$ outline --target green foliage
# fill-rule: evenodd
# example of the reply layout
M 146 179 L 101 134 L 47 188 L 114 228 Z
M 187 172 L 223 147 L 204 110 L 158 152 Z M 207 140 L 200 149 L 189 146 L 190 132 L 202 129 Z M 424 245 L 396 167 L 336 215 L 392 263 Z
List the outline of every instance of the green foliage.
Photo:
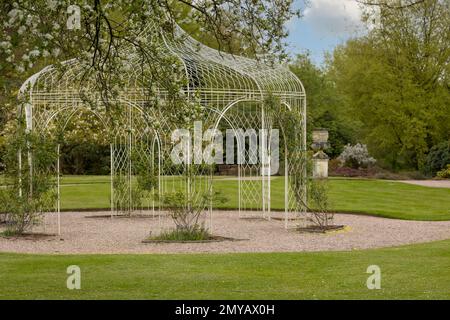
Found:
M 164 194 L 161 198 L 161 203 L 170 211 L 170 215 L 176 226 L 176 229 L 182 232 L 190 233 L 197 229 L 199 225 L 199 220 L 202 213 L 207 204 L 207 194 L 201 195 L 201 202 L 193 202 L 193 195 L 180 191 Z
M 158 197 L 158 173 L 155 167 L 151 162 L 149 158 L 152 154 L 147 154 L 145 150 L 133 149 L 131 153 L 131 168 L 132 174 L 129 176 L 128 168 L 121 172 L 115 172 L 113 183 L 114 189 L 114 208 L 126 215 L 131 215 L 133 211 L 142 209 L 147 201 L 153 200 Z
M 42 217 L 46 210 L 54 206 L 56 199 L 56 192 L 48 182 L 48 175 L 44 174 L 34 174 L 32 186 L 39 186 L 38 188 L 34 188 L 32 192 L 22 188 L 22 195 L 19 194 L 20 190 L 17 185 L 13 187 L 9 187 L 3 190 L 0 190 L 0 202 L 4 204 L 2 209 L 6 214 L 6 223 L 9 231 L 16 234 L 20 234 L 28 230 L 42 221 Z M 23 179 L 22 182 L 26 183 L 28 179 Z
M 119 211 L 126 215 L 130 216 L 135 209 L 142 209 L 143 205 L 143 200 L 146 193 L 141 189 L 139 185 L 133 183 L 133 181 L 130 181 L 130 177 L 122 175 L 116 175 L 113 180 L 114 190 L 114 208 Z
M 342 151 L 345 145 L 356 141 L 354 134 L 355 120 L 344 112 L 345 102 L 337 90 L 326 69 L 322 69 L 314 65 L 311 60 L 309 53 L 297 55 L 296 59 L 291 63 L 290 68 L 293 73 L 301 80 L 305 88 L 307 96 L 308 124 L 308 137 L 310 137 L 312 130 L 316 128 L 326 128 L 329 132 L 329 137 L 330 147 L 326 153 L 332 158 L 337 157 Z
M 400 9 L 383 6 L 380 11 L 367 9 L 367 19 L 369 24 L 377 21 L 367 36 L 351 40 L 336 49 L 329 63 L 329 72 L 339 93 L 343 95 L 348 113 L 361 123 L 358 129 L 359 140 L 367 144 L 371 153 L 385 164 L 395 169 L 403 168 L 423 169 L 427 152 L 432 146 L 449 139 L 450 125 L 450 93 L 448 89 L 450 52 L 448 48 L 450 37 L 448 30 L 450 23 L 450 12 L 446 3 L 439 0 L 428 0 L 411 7 Z
M 446 168 L 443 169 L 437 173 L 437 177 L 444 179 L 450 179 L 450 164 L 448 164 Z
M 338 156 L 344 149 L 346 144 L 356 142 L 357 140 L 355 136 L 354 127 L 351 125 L 353 121 L 348 119 L 341 115 L 342 111 L 335 111 L 325 110 L 323 113 L 315 118 L 311 119 L 312 123 L 308 125 L 309 131 L 311 131 L 315 128 L 324 128 L 328 130 L 329 134 L 329 143 L 330 147 L 325 151 L 330 158 L 334 158 Z M 310 104 L 309 103 L 310 107 L 315 107 Z
M 97 174 L 100 175 L 107 175 L 110 171 L 110 145 L 101 145 L 94 142 L 72 143 L 68 141 L 63 143 L 61 147 L 61 172 L 64 174 L 87 175 Z
M 328 191 L 326 181 L 317 181 L 313 179 L 309 179 L 304 172 L 312 172 L 312 154 L 300 149 L 302 142 L 302 128 L 300 124 L 303 122 L 303 116 L 300 110 L 294 109 L 290 110 L 286 109 L 280 109 L 281 104 L 278 98 L 274 97 L 273 95 L 269 95 L 265 100 L 264 104 L 268 114 L 274 117 L 276 126 L 280 128 L 287 153 L 287 157 L 296 168 L 289 171 L 289 180 L 296 203 L 297 210 L 306 210 L 311 213 L 313 223 L 321 227 L 327 226 L 332 221 L 332 217 L 328 212 Z M 314 205 L 314 209 L 310 208 L 310 203 Z M 284 155 L 285 151 L 279 153 Z
M 60 160 L 61 172 L 67 174 L 109 174 L 110 170 L 110 135 L 105 125 L 99 117 L 108 118 L 104 110 L 95 109 L 95 113 L 83 106 L 79 106 L 76 113 L 71 116 L 69 121 L 65 121 L 64 124 L 59 124 L 51 134 L 58 137 L 58 141 L 61 146 L 61 156 Z
M 202 179 L 202 177 L 198 175 L 198 170 L 202 168 L 194 165 L 181 165 L 183 169 L 180 179 L 180 183 L 187 187 L 187 190 L 183 188 L 162 194 L 156 194 L 162 206 L 168 210 L 177 230 L 189 233 L 194 232 L 203 227 L 201 219 L 202 215 L 208 206 L 217 203 L 223 202 L 227 199 L 221 195 L 219 191 L 213 191 L 212 186 L 208 181 L 204 186 L 204 188 L 200 190 L 190 187 L 196 185 L 197 179 Z
M 133 170 L 136 176 L 137 182 L 137 186 L 142 190 L 146 192 L 151 192 L 158 188 L 158 172 L 157 165 L 151 161 L 148 157 L 153 155 L 146 150 L 133 150 L 132 155 Z
M 435 175 L 435 174 L 442 169 L 445 169 L 445 167 L 450 161 L 450 141 L 446 141 L 432 147 L 426 159 L 424 170 L 424 172 L 431 175 Z
M 51 174 L 50 168 L 53 166 L 56 158 L 56 145 L 50 141 L 46 141 L 44 137 L 30 133 L 26 133 L 20 123 L 14 136 L 9 137 L 4 155 L 6 167 L 5 177 L 11 183 L 0 190 L 0 203 L 2 203 L 1 211 L 6 213 L 6 220 L 8 232 L 20 234 L 25 232 L 41 222 L 42 216 L 45 212 L 53 208 L 57 198 L 55 186 L 56 180 Z M 21 157 L 21 168 L 19 165 L 19 157 Z
M 180 228 L 164 231 L 156 237 L 152 237 L 149 239 L 153 240 L 176 241 L 198 241 L 209 240 L 211 239 L 211 235 L 207 229 L 201 226 L 197 225 L 189 229 L 178 229 Z
M 154 190 L 155 190 L 158 185 L 158 175 L 150 168 L 151 169 L 139 171 L 139 172 L 137 176 L 137 181 L 138 185 L 142 190 L 150 192 Z
M 334 215 L 329 212 L 330 207 L 329 192 L 329 188 L 328 179 L 311 179 L 309 183 L 309 200 L 310 204 L 314 209 L 310 210 L 311 212 L 311 218 L 314 224 L 319 227 L 326 227 L 330 225 L 333 221 Z
M 6 231 L 0 232 L 0 238 L 1 236 L 6 237 L 13 237 L 21 234 L 17 232 L 17 231 L 9 229 L 4 230 Z
M 199 230 L 204 228 L 201 225 L 201 217 L 208 205 L 213 203 L 221 203 L 226 201 L 226 198 L 222 196 L 218 191 L 214 192 L 206 192 L 188 193 L 184 191 L 177 191 L 169 193 L 166 193 L 160 197 L 161 204 L 168 210 L 172 219 L 176 226 L 176 230 L 187 234 L 191 233 L 196 234 Z

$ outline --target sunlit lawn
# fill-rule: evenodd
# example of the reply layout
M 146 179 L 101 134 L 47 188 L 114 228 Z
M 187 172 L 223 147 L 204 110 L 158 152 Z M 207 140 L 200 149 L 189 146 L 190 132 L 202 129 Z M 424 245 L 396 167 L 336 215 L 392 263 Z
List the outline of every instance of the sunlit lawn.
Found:
M 333 211 L 342 212 L 363 213 L 402 219 L 433 220 L 450 220 L 450 189 L 424 187 L 383 180 L 346 179 L 332 178 L 330 182 L 330 198 Z M 67 210 L 80 209 L 95 209 L 108 208 L 110 201 L 110 181 L 108 176 L 65 176 L 62 181 L 62 208 Z M 216 205 L 220 208 L 234 209 L 238 207 L 238 186 L 237 181 L 229 178 L 219 177 L 214 179 L 214 188 L 227 198 L 226 202 Z M 271 205 L 273 209 L 282 209 L 284 202 L 284 178 L 273 178 L 271 192 Z M 168 178 L 167 185 L 173 185 L 175 190 L 179 188 L 176 178 Z M 259 190 L 258 182 L 250 182 L 255 184 Z
M 159 255 L 72 255 L 66 256 L 44 255 L 25 255 L 0 253 L 0 299 L 206 299 L 450 299 L 450 240 L 438 242 L 394 248 L 344 252 L 231 254 Z M 78 265 L 81 269 L 81 290 L 67 290 L 66 285 L 66 270 L 69 265 Z M 369 265 L 378 265 L 381 270 L 381 290 L 367 290 L 366 282 L 369 275 L 366 271 Z
M 450 299 L 450 240 L 393 248 L 339 252 L 234 254 L 111 255 L 31 255 L 0 253 L 0 299 L 232 299 Z M 336 211 L 361 212 L 398 218 L 431 220 L 450 219 L 450 189 L 428 188 L 381 180 L 330 179 L 330 196 Z M 91 209 L 108 208 L 110 192 L 109 176 L 67 176 L 63 178 L 62 203 L 65 209 Z M 214 180 L 214 186 L 229 198 L 222 207 L 235 208 L 237 204 L 237 182 L 228 178 L 219 178 Z M 66 270 L 69 265 L 79 265 L 82 271 L 82 290 L 68 290 L 66 286 Z M 368 290 L 366 286 L 367 275 L 366 271 L 369 264 L 381 267 L 382 279 L 380 290 Z M 272 204 L 274 208 L 281 208 L 284 197 L 283 178 L 274 178 L 272 185 Z M 176 178 L 170 178 L 170 183 L 179 184 Z

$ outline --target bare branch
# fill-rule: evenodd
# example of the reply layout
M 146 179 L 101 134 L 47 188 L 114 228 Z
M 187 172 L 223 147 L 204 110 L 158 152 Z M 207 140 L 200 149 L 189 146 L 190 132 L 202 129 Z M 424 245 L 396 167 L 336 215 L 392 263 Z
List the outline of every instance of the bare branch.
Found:
M 385 7 L 391 9 L 403 9 L 417 5 L 425 2 L 427 0 L 410 0 L 403 4 L 403 3 L 399 1 L 385 0 L 356 0 L 358 3 L 369 6 L 376 6 Z

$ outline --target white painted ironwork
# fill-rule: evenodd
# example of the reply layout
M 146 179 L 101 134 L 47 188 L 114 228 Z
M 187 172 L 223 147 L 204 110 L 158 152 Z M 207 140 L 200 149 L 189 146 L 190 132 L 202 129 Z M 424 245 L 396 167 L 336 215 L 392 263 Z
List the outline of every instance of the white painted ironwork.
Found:
M 192 184 L 181 179 L 176 167 L 168 163 L 171 146 L 170 133 L 177 125 L 168 121 L 164 109 L 153 110 L 148 105 L 149 90 L 140 86 L 133 67 L 130 71 L 128 85 L 123 88 L 118 99 L 126 115 L 119 119 L 121 126 L 114 126 L 106 115 L 107 113 L 99 98 L 96 110 L 86 104 L 81 95 L 93 89 L 92 78 L 81 85 L 82 66 L 76 58 L 63 63 L 63 70 L 50 66 L 29 78 L 20 89 L 28 129 L 54 137 L 56 131 L 64 129 L 75 114 L 81 110 L 92 112 L 99 118 L 110 138 L 111 165 L 111 217 L 120 214 L 128 214 L 146 209 L 161 221 L 160 207 L 155 197 L 145 205 L 145 199 L 136 199 L 134 185 L 135 171 L 132 158 L 137 156 L 158 172 L 158 186 L 152 192 L 160 195 L 177 190 L 186 189 L 195 201 L 204 192 L 212 192 L 214 184 L 220 180 L 210 168 L 193 165 L 196 178 Z M 180 36 L 174 40 L 161 34 L 167 54 L 176 56 L 184 66 L 188 86 L 184 88 L 185 99 L 194 99 L 194 92 L 199 94 L 201 103 L 209 112 L 204 121 L 209 128 L 230 129 L 270 129 L 275 127 L 273 119 L 265 112 L 264 99 L 270 94 L 280 98 L 279 112 L 289 109 L 299 111 L 304 118 L 298 125 L 299 143 L 295 150 L 285 150 L 284 169 L 280 172 L 285 191 L 284 202 L 284 220 L 286 229 L 299 223 L 295 220 L 304 213 L 306 209 L 295 201 L 289 182 L 294 171 L 303 173 L 302 184 L 306 195 L 306 98 L 305 89 L 299 79 L 283 65 L 267 65 L 263 62 L 214 50 L 200 43 L 184 33 L 181 29 L 177 29 Z M 262 175 L 262 164 L 252 164 L 247 161 L 237 167 L 237 176 L 226 178 L 235 181 L 238 201 L 239 217 L 270 219 L 272 215 L 271 187 L 272 177 Z M 56 168 L 58 191 L 57 214 L 60 210 L 60 167 L 58 159 Z M 205 210 L 205 218 L 209 211 L 209 225 L 212 226 L 212 203 Z M 238 146 L 238 152 L 244 152 L 247 160 L 250 152 L 246 146 Z M 158 89 L 156 98 L 165 99 L 166 94 L 163 89 Z M 162 124 L 157 129 L 151 125 L 156 121 Z M 58 214 L 58 232 L 60 232 L 60 222 Z

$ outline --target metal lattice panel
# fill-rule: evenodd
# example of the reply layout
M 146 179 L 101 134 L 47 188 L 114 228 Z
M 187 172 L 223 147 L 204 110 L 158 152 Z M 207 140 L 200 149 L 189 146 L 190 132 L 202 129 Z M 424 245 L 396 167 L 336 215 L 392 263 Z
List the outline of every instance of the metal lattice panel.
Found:
M 170 132 L 177 128 L 162 108 L 152 109 L 148 101 L 155 98 L 163 101 L 168 95 L 162 88 L 158 88 L 153 98 L 150 90 L 142 86 L 137 68 L 130 67 L 127 84 L 122 90 L 117 100 L 123 111 L 115 123 L 111 123 L 94 90 L 95 77 L 91 79 L 83 73 L 84 67 L 77 59 L 62 62 L 63 68 L 47 67 L 27 80 L 22 87 L 20 93 L 25 111 L 28 129 L 52 135 L 57 129 L 62 131 L 80 109 L 90 110 L 104 125 L 111 144 L 111 200 L 112 214 L 130 213 L 146 208 L 155 214 L 159 204 L 148 195 L 134 194 L 136 168 L 133 163 L 135 159 L 148 164 L 158 175 L 158 184 L 155 192 L 162 194 L 185 189 L 194 199 L 204 192 L 211 192 L 214 186 L 213 170 L 208 166 L 193 165 L 192 172 L 197 177 L 192 184 L 180 178 L 183 169 L 170 164 Z M 297 77 L 281 65 L 270 66 L 258 61 L 217 51 L 205 46 L 177 29 L 179 37 L 174 41 L 155 31 L 151 25 L 147 30 L 149 43 L 154 42 L 160 45 L 166 54 L 176 57 L 183 64 L 188 85 L 183 92 L 186 99 L 198 98 L 207 111 L 203 120 L 205 128 L 234 129 L 270 129 L 276 127 L 271 115 L 265 113 L 264 100 L 270 93 L 281 99 L 280 113 L 287 108 L 300 111 L 304 120 L 298 124 L 298 144 L 295 150 L 288 150 L 285 160 L 285 171 L 281 173 L 286 178 L 285 215 L 286 227 L 306 210 L 298 205 L 288 180 L 293 172 L 302 172 L 304 179 L 300 183 L 304 185 L 302 197 L 306 195 L 306 98 L 304 89 Z M 258 215 L 264 218 L 271 218 L 271 178 L 261 174 L 262 165 L 248 162 L 252 155 L 245 146 L 240 146 L 247 160 L 241 164 L 236 177 L 240 216 L 245 217 L 252 210 L 251 216 Z M 83 94 L 88 94 L 99 102 L 95 109 L 86 104 Z M 131 67 L 139 61 L 138 55 L 130 47 L 129 52 Z M 212 204 L 204 212 L 211 214 Z M 81 87 L 82 74 L 87 80 Z M 152 124 L 159 122 L 157 128 Z M 136 197 L 142 197 L 139 202 Z

